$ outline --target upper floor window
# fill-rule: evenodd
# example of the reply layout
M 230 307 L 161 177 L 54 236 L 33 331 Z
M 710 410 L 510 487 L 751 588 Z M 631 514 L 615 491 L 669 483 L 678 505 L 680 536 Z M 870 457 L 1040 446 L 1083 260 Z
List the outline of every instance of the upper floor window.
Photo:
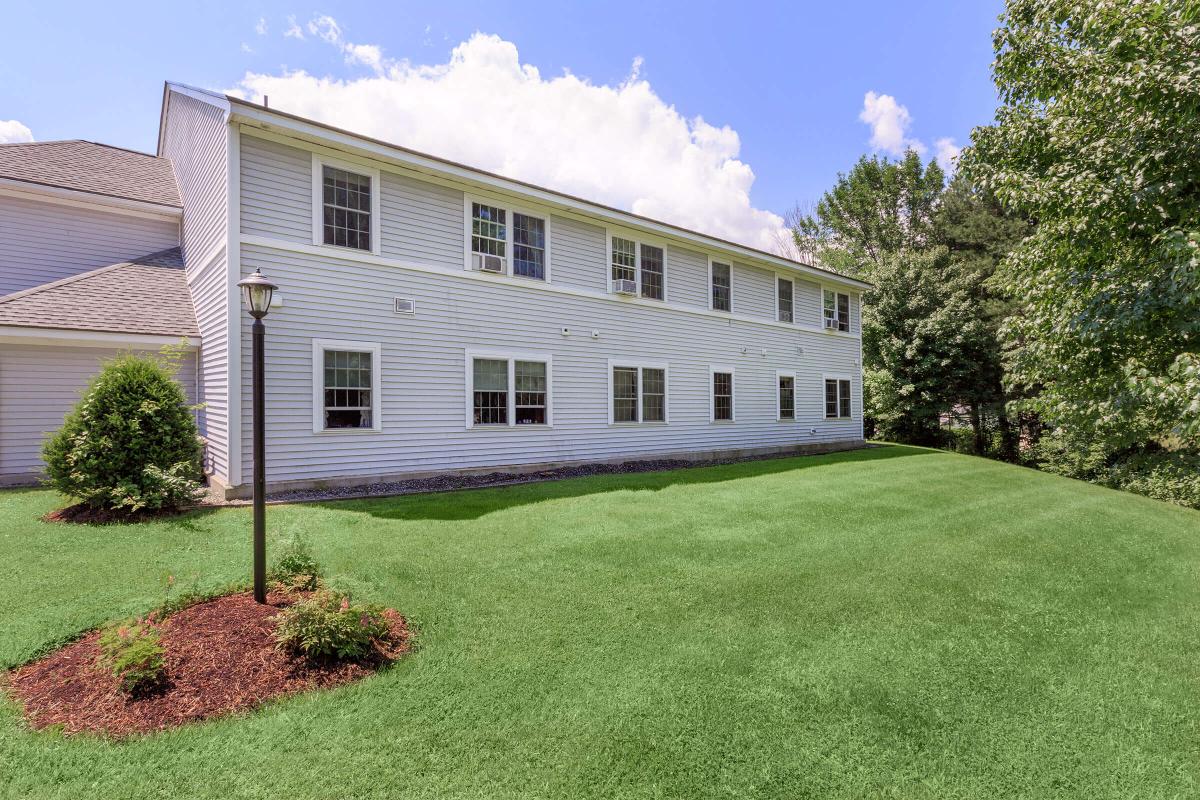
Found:
M 794 287 L 793 282 L 789 279 L 777 278 L 777 320 L 781 322 L 790 323 L 794 321 L 794 311 L 793 307 L 794 293 Z
M 380 345 L 376 343 L 317 339 L 313 341 L 314 431 L 380 429 Z
M 610 276 L 612 291 L 621 294 L 637 295 L 648 299 L 663 300 L 665 296 L 665 253 L 664 248 L 613 235 L 610 239 Z
M 667 422 L 666 394 L 667 390 L 666 365 L 635 365 L 610 362 L 611 382 L 611 410 L 610 423 L 660 423 Z
M 823 290 L 823 308 L 824 328 L 845 332 L 850 331 L 850 302 L 848 294 L 827 289 Z
M 711 421 L 718 422 L 725 421 L 734 422 L 734 372 L 732 368 L 710 368 L 711 380 Z
M 839 378 L 826 378 L 824 382 L 825 388 L 825 415 L 827 419 L 851 417 L 851 384 L 849 379 Z
M 470 268 L 478 271 L 513 275 L 540 280 L 547 280 L 547 222 L 544 218 L 483 202 L 470 201 Z
M 378 170 L 354 164 L 329 160 L 314 153 L 312 159 L 313 243 L 375 253 L 379 253 L 379 200 L 380 182 Z
M 550 425 L 550 358 L 542 355 L 514 356 L 499 354 L 467 352 L 468 401 L 468 427 L 487 426 Z
M 777 419 L 782 420 L 795 420 L 795 373 L 778 372 L 777 377 Z
M 711 307 L 713 310 L 731 312 L 731 265 L 713 261 L 710 269 L 711 299 Z
M 323 188 L 323 244 L 371 251 L 371 209 L 372 181 L 370 176 L 358 174 L 324 164 L 322 172 Z

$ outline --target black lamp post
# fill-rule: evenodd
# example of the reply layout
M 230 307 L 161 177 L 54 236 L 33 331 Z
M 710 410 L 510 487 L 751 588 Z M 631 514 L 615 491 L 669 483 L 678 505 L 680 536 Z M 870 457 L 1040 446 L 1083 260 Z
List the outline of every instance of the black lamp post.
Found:
M 265 528 L 265 473 L 264 420 L 265 412 L 264 389 L 264 357 L 265 327 L 262 321 L 269 311 L 274 290 L 279 287 L 267 280 L 257 268 L 254 273 L 237 284 L 243 289 L 250 315 L 254 318 L 252 327 L 253 425 L 253 579 L 255 600 L 259 603 L 266 603 Z

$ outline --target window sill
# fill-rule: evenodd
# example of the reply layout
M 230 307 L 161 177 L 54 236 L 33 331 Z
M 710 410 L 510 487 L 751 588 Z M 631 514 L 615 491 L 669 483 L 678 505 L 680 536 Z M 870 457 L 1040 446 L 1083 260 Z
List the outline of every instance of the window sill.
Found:
M 670 423 L 666 421 L 646 421 L 644 422 L 610 422 L 608 426 L 619 428 L 633 428 L 658 427 L 666 427 Z
M 468 430 L 536 430 L 553 429 L 553 423 L 531 424 L 479 424 L 471 423 L 466 426 Z
M 327 435 L 347 434 L 354 435 L 362 435 L 382 432 L 382 427 L 360 428 L 330 428 L 314 429 L 314 434 Z
M 710 424 L 717 425 L 731 425 L 735 424 L 736 420 L 710 420 Z

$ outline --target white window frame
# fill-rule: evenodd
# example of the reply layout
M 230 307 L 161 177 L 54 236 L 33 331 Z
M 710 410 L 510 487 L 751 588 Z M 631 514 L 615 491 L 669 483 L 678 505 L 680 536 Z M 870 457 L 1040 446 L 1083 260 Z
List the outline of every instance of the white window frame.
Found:
M 821 293 L 819 307 L 819 324 L 823 332 L 839 334 L 844 336 L 854 335 L 853 318 L 853 308 L 855 295 L 843 287 L 821 283 Z M 835 293 L 835 315 L 837 303 L 836 295 L 844 295 L 848 297 L 847 310 L 847 330 L 842 331 L 836 327 L 829 327 L 825 325 L 824 308 L 824 296 L 827 291 Z
M 344 434 L 353 435 L 382 431 L 381 398 L 381 355 L 382 347 L 380 342 L 354 341 L 313 338 L 312 343 L 312 412 L 313 430 L 315 434 L 332 435 Z M 372 367 L 371 404 L 372 426 L 368 428 L 326 428 L 324 424 L 324 355 L 325 351 L 347 351 L 368 352 L 372 354 L 371 363 Z
M 605 263 L 607 278 L 607 289 L 609 294 L 613 294 L 612 259 L 613 252 L 612 241 L 615 237 L 635 242 L 636 254 L 635 274 L 636 292 L 635 299 L 658 304 L 665 304 L 669 302 L 669 284 L 668 247 L 666 242 L 640 234 L 616 228 L 606 228 L 605 253 Z M 642 296 L 642 249 L 646 245 L 662 250 L 663 266 L 662 278 L 663 288 L 663 295 L 661 299 Z
M 547 353 L 504 351 L 481 349 L 466 349 L 464 361 L 465 377 L 465 425 L 466 429 L 495 430 L 515 429 L 536 429 L 553 428 L 553 369 L 552 356 Z M 476 358 L 488 360 L 507 360 L 507 424 L 474 424 L 474 372 L 473 363 Z M 545 363 L 546 369 L 546 422 L 541 424 L 527 424 L 517 425 L 516 420 L 516 399 L 515 366 L 516 361 Z
M 730 365 L 709 365 L 708 389 L 710 412 L 708 421 L 712 424 L 733 424 L 736 420 L 736 392 L 737 382 L 735 366 Z M 731 377 L 731 414 L 729 420 L 716 420 L 715 415 L 715 394 L 714 377 L 715 373 L 729 373 Z
M 504 275 L 518 280 L 549 284 L 551 280 L 551 216 L 549 212 L 536 210 L 521 204 L 515 204 L 511 201 L 479 194 L 470 195 L 464 194 L 464 269 L 486 275 L 494 274 L 472 270 L 472 227 L 473 213 L 472 204 L 477 203 L 494 207 L 506 211 L 505 238 Z M 543 220 L 545 237 L 544 258 L 544 275 L 542 279 L 515 274 L 513 261 L 514 245 L 514 213 Z
M 382 222 L 380 213 L 382 188 L 379 169 L 352 162 L 335 159 L 313 152 L 311 156 L 312 166 L 312 241 L 315 246 L 327 248 L 340 252 L 366 252 L 359 249 L 324 243 L 323 235 L 323 168 L 327 166 L 370 177 L 372 188 L 370 206 L 371 221 L 370 240 L 371 248 L 369 252 L 378 257 L 381 253 L 381 228 Z
M 850 420 L 854 420 L 853 377 L 848 374 L 831 374 L 827 373 L 822 375 L 822 379 L 820 385 L 821 419 L 828 422 Z M 839 405 L 838 409 L 839 415 L 835 417 L 828 417 L 826 411 L 825 385 L 828 380 L 834 380 L 839 382 Z M 840 392 L 840 381 L 849 381 L 850 416 L 840 416 L 841 397 Z
M 668 362 L 656 362 L 633 359 L 609 359 L 607 377 L 608 425 L 623 427 L 661 426 L 670 424 L 670 371 Z M 614 410 L 614 386 L 613 373 L 615 368 L 638 369 L 637 420 L 616 422 Z M 644 373 L 645 369 L 655 369 L 662 370 L 664 374 L 664 419 L 660 421 L 643 421 Z
M 735 271 L 733 261 L 709 256 L 708 261 L 706 290 L 707 294 L 707 308 L 711 311 L 722 314 L 734 314 L 735 309 L 734 294 L 734 275 Z M 713 303 L 713 263 L 718 263 L 729 267 L 729 294 L 730 298 L 729 309 L 716 309 Z
M 781 370 L 775 371 L 775 386 L 774 386 L 776 406 L 776 421 L 790 424 L 796 422 L 798 417 L 797 408 L 797 395 L 798 379 L 795 371 Z M 782 418 L 782 406 L 780 396 L 780 379 L 785 377 L 791 377 L 793 384 L 792 392 L 793 404 L 792 410 L 793 414 L 791 418 Z
M 778 273 L 776 273 L 775 292 L 774 300 L 775 310 L 775 320 L 783 324 L 797 324 L 797 304 L 796 300 L 797 296 L 797 288 L 795 279 Z M 779 300 L 779 284 L 787 281 L 791 286 L 791 295 L 792 299 L 791 320 L 785 322 L 781 316 L 781 312 Z

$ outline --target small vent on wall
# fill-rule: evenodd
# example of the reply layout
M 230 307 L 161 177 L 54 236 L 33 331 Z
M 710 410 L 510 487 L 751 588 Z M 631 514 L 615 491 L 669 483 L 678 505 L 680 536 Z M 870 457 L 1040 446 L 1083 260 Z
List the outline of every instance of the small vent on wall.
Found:
M 396 297 L 394 300 L 394 312 L 400 314 L 415 314 L 416 307 L 415 300 L 412 299 Z

